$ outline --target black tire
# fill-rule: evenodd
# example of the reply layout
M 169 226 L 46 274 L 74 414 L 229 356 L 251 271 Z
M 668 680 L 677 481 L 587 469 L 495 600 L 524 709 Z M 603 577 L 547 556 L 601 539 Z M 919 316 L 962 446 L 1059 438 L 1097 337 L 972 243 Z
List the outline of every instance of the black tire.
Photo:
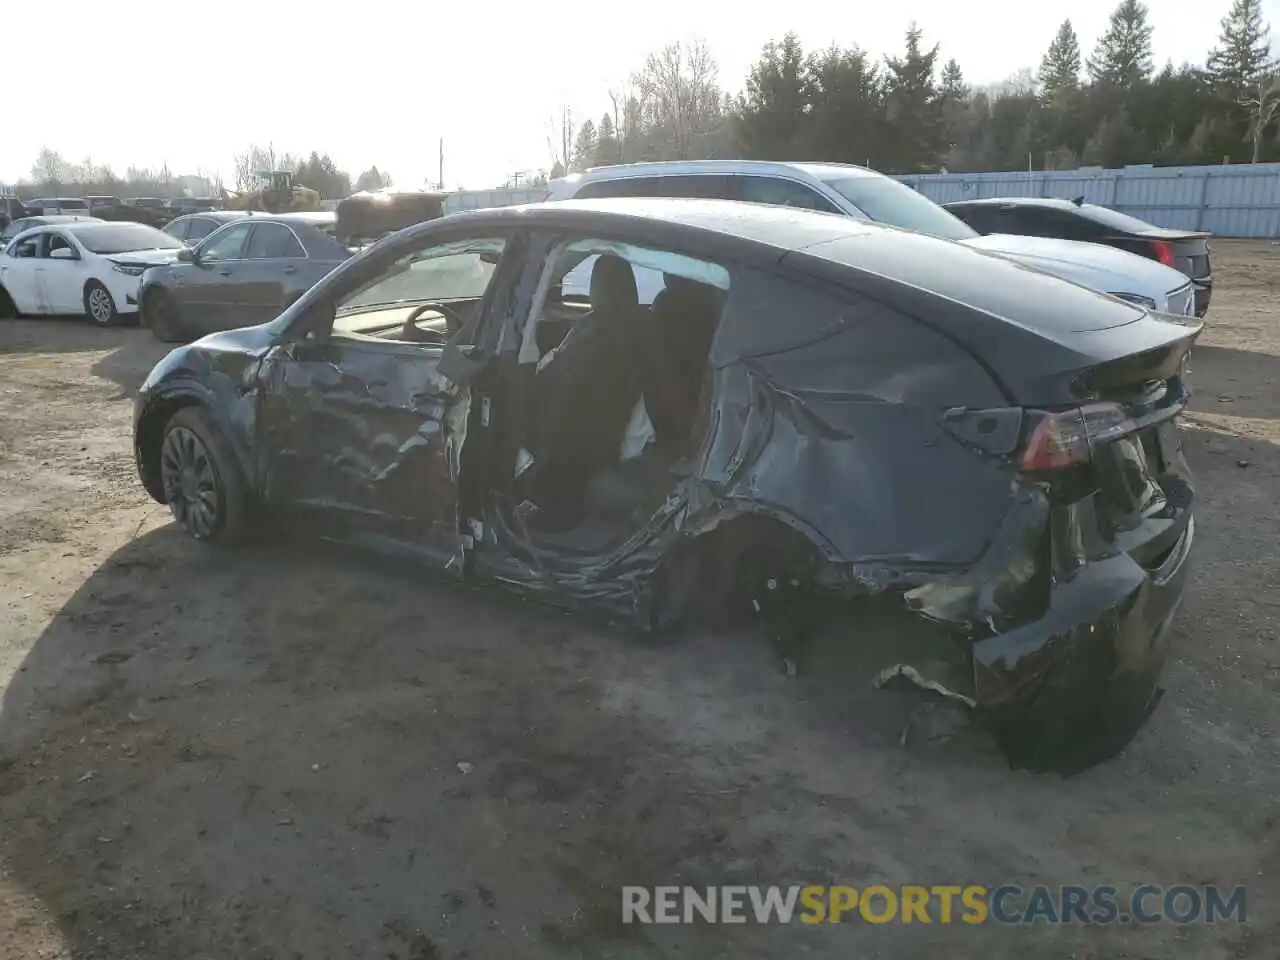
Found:
M 156 289 L 148 292 L 144 301 L 143 318 L 155 338 L 161 342 L 182 342 L 184 338 L 173 301 L 165 291 Z
M 20 314 L 16 307 L 16 305 L 5 289 L 0 286 L 0 319 L 12 319 L 19 318 Z
M 120 317 L 111 294 L 101 282 L 95 280 L 91 280 L 85 284 L 83 302 L 85 313 L 93 324 L 102 327 L 116 326 L 119 322 Z
M 193 406 L 179 409 L 166 424 L 161 440 L 159 458 L 161 486 L 173 517 L 186 533 L 196 540 L 229 546 L 244 542 L 247 533 L 248 487 L 236 458 L 224 436 L 204 407 Z

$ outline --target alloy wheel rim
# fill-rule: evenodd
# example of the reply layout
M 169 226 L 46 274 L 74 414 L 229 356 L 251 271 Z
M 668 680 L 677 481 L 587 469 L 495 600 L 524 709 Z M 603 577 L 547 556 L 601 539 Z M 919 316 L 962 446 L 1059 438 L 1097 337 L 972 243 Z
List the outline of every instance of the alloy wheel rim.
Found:
M 111 306 L 108 293 L 100 288 L 95 288 L 89 294 L 89 304 L 91 313 L 97 322 L 104 323 L 111 317 Z
M 166 500 L 174 517 L 180 525 L 195 537 L 202 539 L 212 536 L 217 527 L 219 498 L 218 480 L 211 458 L 204 444 L 196 434 L 188 428 L 179 426 L 172 429 L 166 434 L 161 453 L 161 481 Z

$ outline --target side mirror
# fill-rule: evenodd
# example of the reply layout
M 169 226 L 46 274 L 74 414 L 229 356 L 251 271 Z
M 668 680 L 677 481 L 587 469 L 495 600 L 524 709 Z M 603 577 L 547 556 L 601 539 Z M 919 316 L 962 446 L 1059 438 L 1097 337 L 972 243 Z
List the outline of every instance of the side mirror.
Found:
M 197 257 L 194 249 L 190 247 L 183 247 L 178 250 L 177 257 L 177 261 L 182 262 L 191 263 L 196 261 Z
M 49 259 L 70 260 L 74 260 L 79 259 L 78 255 L 73 250 L 64 247 L 51 251 L 49 255 Z

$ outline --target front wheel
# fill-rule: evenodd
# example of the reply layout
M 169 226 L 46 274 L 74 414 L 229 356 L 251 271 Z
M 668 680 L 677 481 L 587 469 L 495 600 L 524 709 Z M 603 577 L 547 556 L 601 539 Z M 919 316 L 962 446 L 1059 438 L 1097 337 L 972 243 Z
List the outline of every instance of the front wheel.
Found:
M 161 486 L 172 515 L 185 532 L 197 540 L 230 545 L 243 541 L 246 531 L 247 487 L 234 453 L 207 411 L 200 407 L 186 407 L 175 413 L 166 426 L 161 444 L 160 461 Z
M 154 337 L 160 342 L 179 342 L 183 339 L 174 304 L 169 295 L 162 290 L 157 289 L 147 294 L 144 304 L 143 317 L 145 322 L 150 328 Z
M 85 312 L 94 323 L 103 327 L 115 325 L 120 319 L 113 298 L 104 285 L 97 281 L 91 281 L 85 286 L 84 297 L 84 306 Z
M 20 314 L 14 302 L 6 290 L 0 286 L 0 319 L 7 319 L 18 318 Z

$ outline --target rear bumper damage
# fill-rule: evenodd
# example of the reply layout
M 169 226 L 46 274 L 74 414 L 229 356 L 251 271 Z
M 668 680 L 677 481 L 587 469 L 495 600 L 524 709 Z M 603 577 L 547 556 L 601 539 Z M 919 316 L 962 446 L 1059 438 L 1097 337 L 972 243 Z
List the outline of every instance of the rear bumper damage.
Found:
M 1169 628 L 1182 598 L 1195 529 L 1189 503 L 1152 522 L 1164 528 L 1151 541 L 1151 549 L 1127 553 L 1115 546 L 1100 554 L 1089 547 L 1087 506 L 1051 507 L 1039 491 L 1026 488 L 985 560 L 965 575 L 921 586 L 905 594 L 909 608 L 928 618 L 964 628 L 974 637 L 969 647 L 975 706 L 1013 767 L 1070 774 L 1116 755 L 1128 744 L 1160 700 L 1160 676 L 1168 653 Z M 1010 625 L 1004 611 L 1013 596 L 1039 605 L 1035 617 Z

